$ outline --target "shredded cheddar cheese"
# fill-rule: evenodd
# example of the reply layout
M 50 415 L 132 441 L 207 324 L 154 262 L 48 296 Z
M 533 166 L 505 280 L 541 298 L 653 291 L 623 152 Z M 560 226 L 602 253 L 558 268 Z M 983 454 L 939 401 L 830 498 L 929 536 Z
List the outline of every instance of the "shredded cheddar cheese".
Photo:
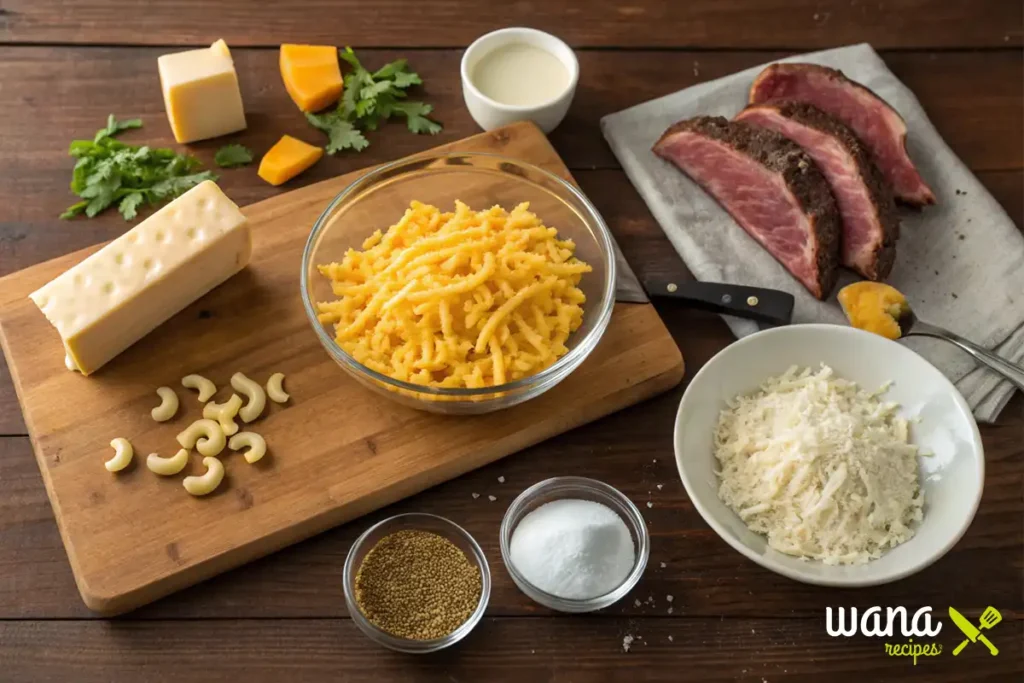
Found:
M 438 208 L 413 201 L 399 222 L 385 232 L 377 231 L 364 242 L 361 250 L 349 249 L 341 261 L 317 267 L 330 280 L 337 300 L 318 304 L 320 322 L 334 325 L 337 344 L 360 363 L 386 376 L 424 386 L 455 388 L 480 388 L 500 385 L 538 373 L 567 352 L 567 339 L 582 324 L 585 297 L 578 284 L 591 267 L 574 257 L 575 243 L 559 239 L 556 228 L 546 227 L 524 202 L 509 212 L 498 206 L 478 212 L 458 201 L 453 212 L 441 212 Z

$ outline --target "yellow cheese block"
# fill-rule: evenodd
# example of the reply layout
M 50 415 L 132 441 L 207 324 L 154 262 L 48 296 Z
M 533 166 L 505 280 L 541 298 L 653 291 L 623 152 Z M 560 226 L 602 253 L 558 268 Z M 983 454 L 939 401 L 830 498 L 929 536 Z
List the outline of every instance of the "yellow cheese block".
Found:
M 332 46 L 326 46 L 283 44 L 280 49 L 279 65 L 282 77 L 287 91 L 300 110 L 306 112 L 314 112 L 324 108 L 336 101 L 341 94 L 343 87 L 337 48 Z
M 258 172 L 259 177 L 272 185 L 279 185 L 289 180 L 310 167 L 320 159 L 324 150 L 319 147 L 311 145 L 288 135 L 284 135 L 262 158 Z
M 237 206 L 211 181 L 202 182 L 126 233 L 31 294 L 31 298 L 57 330 L 66 348 L 66 364 L 88 376 L 176 313 L 245 267 L 251 256 L 251 237 L 248 222 Z
M 228 48 L 223 40 L 219 40 L 210 47 L 165 55 L 158 57 L 158 66 L 167 115 L 175 138 L 180 144 L 229 134 L 247 128 L 236 71 Z

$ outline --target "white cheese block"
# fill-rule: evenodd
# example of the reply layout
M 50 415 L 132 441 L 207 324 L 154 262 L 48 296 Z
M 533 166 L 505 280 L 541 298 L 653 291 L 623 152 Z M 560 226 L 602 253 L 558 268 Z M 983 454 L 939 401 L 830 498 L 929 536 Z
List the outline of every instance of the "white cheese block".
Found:
M 158 67 L 168 118 L 177 143 L 185 143 L 219 136 L 245 129 L 246 123 L 236 71 L 228 48 L 223 40 L 219 40 L 210 47 L 165 55 L 158 57 Z
M 246 218 L 213 181 L 205 181 L 155 213 L 149 218 L 30 295 L 61 336 L 67 353 L 66 364 L 89 375 L 188 305 L 245 267 L 251 256 L 251 235 Z

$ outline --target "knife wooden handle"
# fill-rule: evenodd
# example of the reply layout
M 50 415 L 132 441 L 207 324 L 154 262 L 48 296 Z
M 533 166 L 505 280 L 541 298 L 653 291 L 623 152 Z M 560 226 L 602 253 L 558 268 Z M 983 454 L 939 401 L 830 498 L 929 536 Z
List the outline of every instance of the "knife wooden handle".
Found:
M 650 297 L 667 297 L 682 301 L 691 307 L 716 313 L 731 315 L 753 320 L 770 325 L 788 325 L 791 321 L 795 300 L 792 294 L 778 290 L 719 283 L 692 281 L 672 281 L 656 278 L 650 278 L 643 281 L 644 288 Z

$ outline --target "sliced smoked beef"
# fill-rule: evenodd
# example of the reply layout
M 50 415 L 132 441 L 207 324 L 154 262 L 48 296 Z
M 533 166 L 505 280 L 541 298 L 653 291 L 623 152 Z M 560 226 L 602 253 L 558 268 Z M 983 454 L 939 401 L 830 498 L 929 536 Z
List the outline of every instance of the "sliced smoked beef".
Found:
M 897 199 L 910 205 L 919 206 L 935 203 L 935 196 L 918 172 L 906 150 L 907 127 L 901 116 L 887 103 L 866 87 L 849 79 L 840 71 L 819 65 L 803 63 L 777 63 L 767 67 L 757 76 L 749 91 L 749 104 L 756 104 L 772 100 L 794 100 L 810 104 L 842 121 L 851 129 L 870 151 L 877 166 L 891 186 Z
M 827 299 L 837 279 L 840 238 L 840 219 L 837 207 L 827 181 L 809 156 L 796 144 L 776 132 L 719 117 L 699 117 L 679 122 L 667 129 L 652 149 L 655 153 L 674 164 L 712 195 L 735 220 L 817 298 Z
M 869 280 L 881 280 L 888 276 L 894 262 L 899 219 L 891 189 L 873 162 L 867 150 L 849 128 L 833 117 L 808 104 L 788 101 L 780 101 L 748 106 L 734 119 L 772 130 L 799 144 L 815 162 L 831 186 L 842 220 L 840 262 Z

